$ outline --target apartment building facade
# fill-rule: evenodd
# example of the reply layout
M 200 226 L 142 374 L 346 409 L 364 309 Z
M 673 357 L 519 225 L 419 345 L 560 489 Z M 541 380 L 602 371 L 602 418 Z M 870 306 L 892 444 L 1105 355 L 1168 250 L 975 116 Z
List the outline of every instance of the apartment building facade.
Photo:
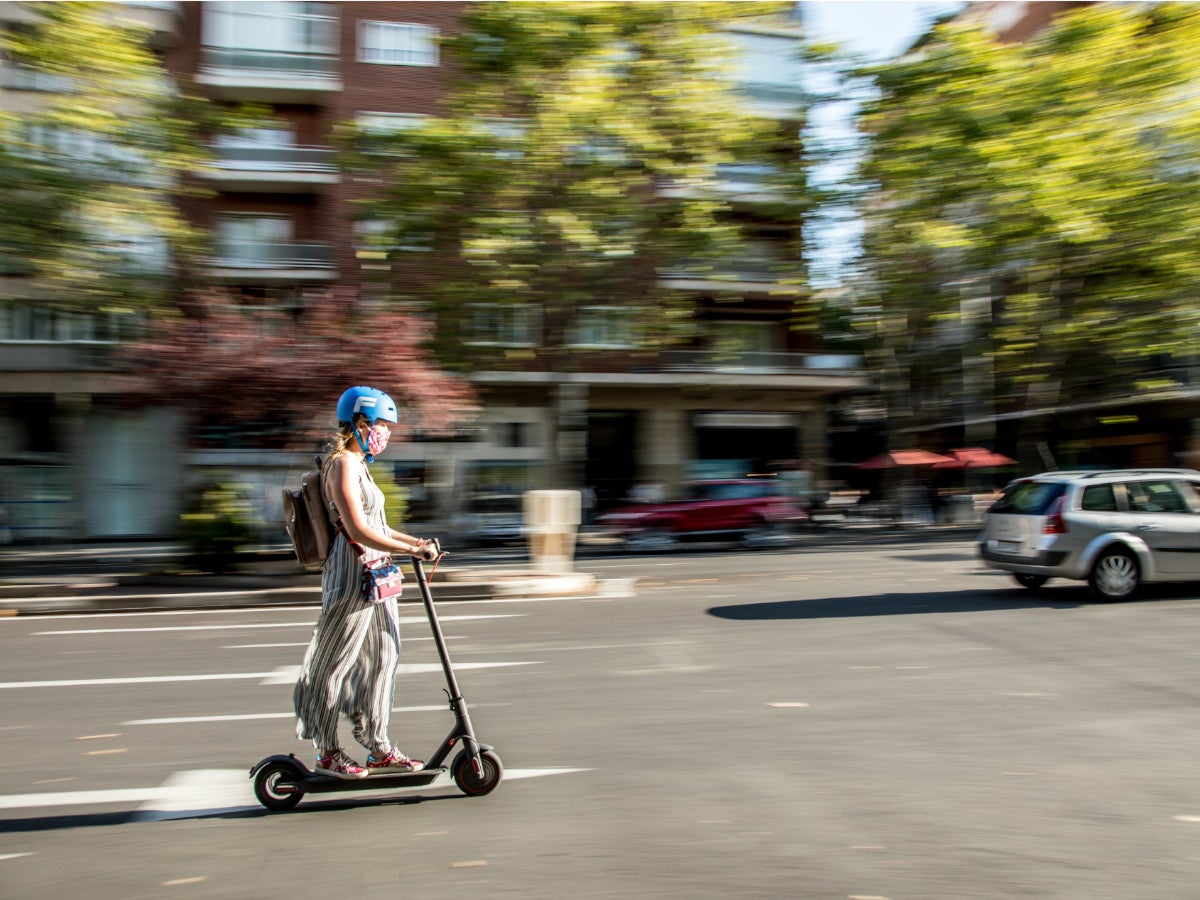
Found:
M 601 504 L 618 501 L 637 485 L 673 486 L 695 477 L 739 475 L 801 465 L 823 475 L 829 403 L 839 394 L 866 386 L 860 359 L 823 353 L 818 343 L 789 326 L 806 291 L 797 232 L 765 215 L 760 171 L 731 165 L 722 185 L 755 250 L 714 279 L 680 267 L 660 272 L 663 280 L 693 296 L 697 338 L 687 347 L 649 351 L 631 344 L 609 309 L 588 308 L 573 329 L 577 363 L 570 372 L 550 371 L 538 363 L 536 319 L 520 323 L 473 308 L 460 311 L 471 335 L 460 351 L 503 363 L 470 369 L 482 402 L 481 416 L 453 440 L 407 442 L 388 450 L 397 480 L 411 488 L 414 515 L 445 523 L 477 500 L 542 487 L 593 488 Z M 374 260 L 353 203 L 371 187 L 341 174 L 335 162 L 334 134 L 341 122 L 380 128 L 402 127 L 411 117 L 439 115 L 452 74 L 437 42 L 459 29 L 464 2 L 198 2 L 149 4 L 165 63 L 174 76 L 191 81 L 217 103 L 252 102 L 269 109 L 268 123 L 214 141 L 215 165 L 201 175 L 209 196 L 185 200 L 188 217 L 212 233 L 214 250 L 202 274 L 248 307 L 288 308 L 322 302 L 331 288 L 355 290 L 370 280 Z M 153 453 L 163 471 L 118 472 L 111 477 L 129 499 L 234 472 L 253 483 L 269 520 L 279 488 L 309 461 L 247 450 L 217 436 L 197 446 L 178 428 L 170 437 L 179 453 Z M 77 390 L 39 393 L 75 412 L 90 449 L 57 448 L 48 454 L 75 473 L 61 493 L 91 492 L 88 509 L 109 506 L 84 458 L 95 451 L 96 420 L 121 423 L 108 458 L 130 460 L 154 445 L 171 416 L 145 420 L 97 415 L 121 388 L 120 372 L 99 371 L 94 385 L 70 379 Z M 730 35 L 743 51 L 737 86 L 752 109 L 790 127 L 803 98 L 794 29 L 746 27 Z M 178 504 L 163 498 L 155 511 L 93 517 L 81 526 L 92 536 L 167 533 Z M 332 366 L 331 377 L 353 380 L 353 360 L 340 373 Z M 41 389 L 51 372 L 29 375 Z

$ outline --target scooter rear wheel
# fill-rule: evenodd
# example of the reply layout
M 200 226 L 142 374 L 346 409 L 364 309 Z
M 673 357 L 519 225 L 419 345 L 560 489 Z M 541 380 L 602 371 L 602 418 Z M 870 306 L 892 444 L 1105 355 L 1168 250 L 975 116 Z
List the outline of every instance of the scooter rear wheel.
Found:
M 278 761 L 266 764 L 256 773 L 254 784 L 255 796 L 263 806 L 272 811 L 284 811 L 294 808 L 302 798 L 303 792 L 296 783 L 303 779 L 303 773 L 295 766 L 285 762 Z
M 451 774 L 455 783 L 462 792 L 469 796 L 481 796 L 489 793 L 499 785 L 503 775 L 503 766 L 500 758 L 494 751 L 486 750 L 479 753 L 482 770 L 481 776 L 475 772 L 471 753 L 464 750 L 457 755 L 451 767 Z

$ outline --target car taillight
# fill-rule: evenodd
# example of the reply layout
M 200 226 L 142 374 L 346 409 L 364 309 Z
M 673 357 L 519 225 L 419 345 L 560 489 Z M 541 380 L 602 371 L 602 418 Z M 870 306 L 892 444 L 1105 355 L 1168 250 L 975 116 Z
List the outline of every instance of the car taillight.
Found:
M 1066 534 L 1069 530 L 1062 514 L 1065 503 L 1065 495 L 1054 500 L 1048 509 L 1042 531 L 1044 535 L 1061 534 Z

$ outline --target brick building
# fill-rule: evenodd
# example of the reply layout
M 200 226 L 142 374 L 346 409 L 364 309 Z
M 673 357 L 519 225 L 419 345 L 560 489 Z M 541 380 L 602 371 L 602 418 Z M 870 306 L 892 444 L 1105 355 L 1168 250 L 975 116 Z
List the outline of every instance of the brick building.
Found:
M 796 304 L 806 296 L 797 233 L 763 215 L 765 196 L 755 188 L 755 173 L 732 166 L 724 183 L 734 214 L 745 226 L 756 256 L 732 261 L 721 279 L 700 278 L 683 267 L 660 276 L 694 296 L 698 338 L 689 346 L 658 352 L 627 346 L 599 308 L 587 311 L 596 321 L 574 323 L 579 364 L 566 374 L 538 366 L 539 329 L 492 322 L 460 351 L 508 362 L 471 370 L 484 405 L 480 419 L 454 441 L 412 441 L 388 450 L 398 478 L 413 488 L 414 512 L 444 522 L 479 499 L 539 487 L 593 487 L 602 502 L 618 500 L 639 482 L 671 486 L 693 477 L 765 471 L 780 463 L 807 463 L 820 477 L 826 458 L 827 409 L 832 397 L 866 383 L 859 359 L 823 354 L 819 344 L 789 327 Z M 202 177 L 212 196 L 185 201 L 188 217 L 214 234 L 214 253 L 203 275 L 237 295 L 246 306 L 286 307 L 321 301 L 329 288 L 361 285 L 373 263 L 352 204 L 365 186 L 337 171 L 333 135 L 338 123 L 397 129 L 413 116 L 438 115 L 451 73 L 436 40 L 458 29 L 463 3 L 389 2 L 137 3 L 152 19 L 167 68 L 177 77 L 191 80 L 217 102 L 252 101 L 270 108 L 270 125 L 217 140 L 217 165 Z M 736 85 L 750 108 L 798 134 L 797 112 L 804 98 L 795 51 L 800 34 L 792 28 L 742 27 L 729 35 L 745 52 Z M 268 459 L 230 444 L 185 452 L 178 465 L 121 489 L 130 500 L 156 484 L 181 485 L 233 470 L 259 487 L 268 520 L 274 513 L 271 499 L 307 460 Z M 92 535 L 165 533 L 175 508 L 162 499 L 154 515 L 97 516 L 83 529 Z M 97 396 L 120 389 L 117 373 L 107 373 L 111 386 L 80 391 L 75 405 L 85 419 L 104 406 Z M 114 438 L 114 458 L 123 457 L 152 426 L 124 420 L 126 432 Z M 79 467 L 80 459 L 63 450 L 52 453 L 56 461 Z M 99 510 L 112 500 L 96 496 L 83 506 Z M 97 492 L 78 479 L 71 490 Z

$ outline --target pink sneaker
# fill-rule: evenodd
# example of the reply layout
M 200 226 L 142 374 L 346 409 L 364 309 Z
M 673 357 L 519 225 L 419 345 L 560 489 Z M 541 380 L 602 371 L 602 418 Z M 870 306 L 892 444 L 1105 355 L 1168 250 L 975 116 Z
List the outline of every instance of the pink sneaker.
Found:
M 369 774 L 367 769 L 361 766 L 347 755 L 343 750 L 338 749 L 326 756 L 318 758 L 315 770 L 318 773 L 324 774 L 343 779 L 351 780 L 365 777 Z
M 367 757 L 366 766 L 369 773 L 395 773 L 418 772 L 424 768 L 424 762 L 409 758 L 393 747 L 381 758 L 375 758 L 372 754 Z

